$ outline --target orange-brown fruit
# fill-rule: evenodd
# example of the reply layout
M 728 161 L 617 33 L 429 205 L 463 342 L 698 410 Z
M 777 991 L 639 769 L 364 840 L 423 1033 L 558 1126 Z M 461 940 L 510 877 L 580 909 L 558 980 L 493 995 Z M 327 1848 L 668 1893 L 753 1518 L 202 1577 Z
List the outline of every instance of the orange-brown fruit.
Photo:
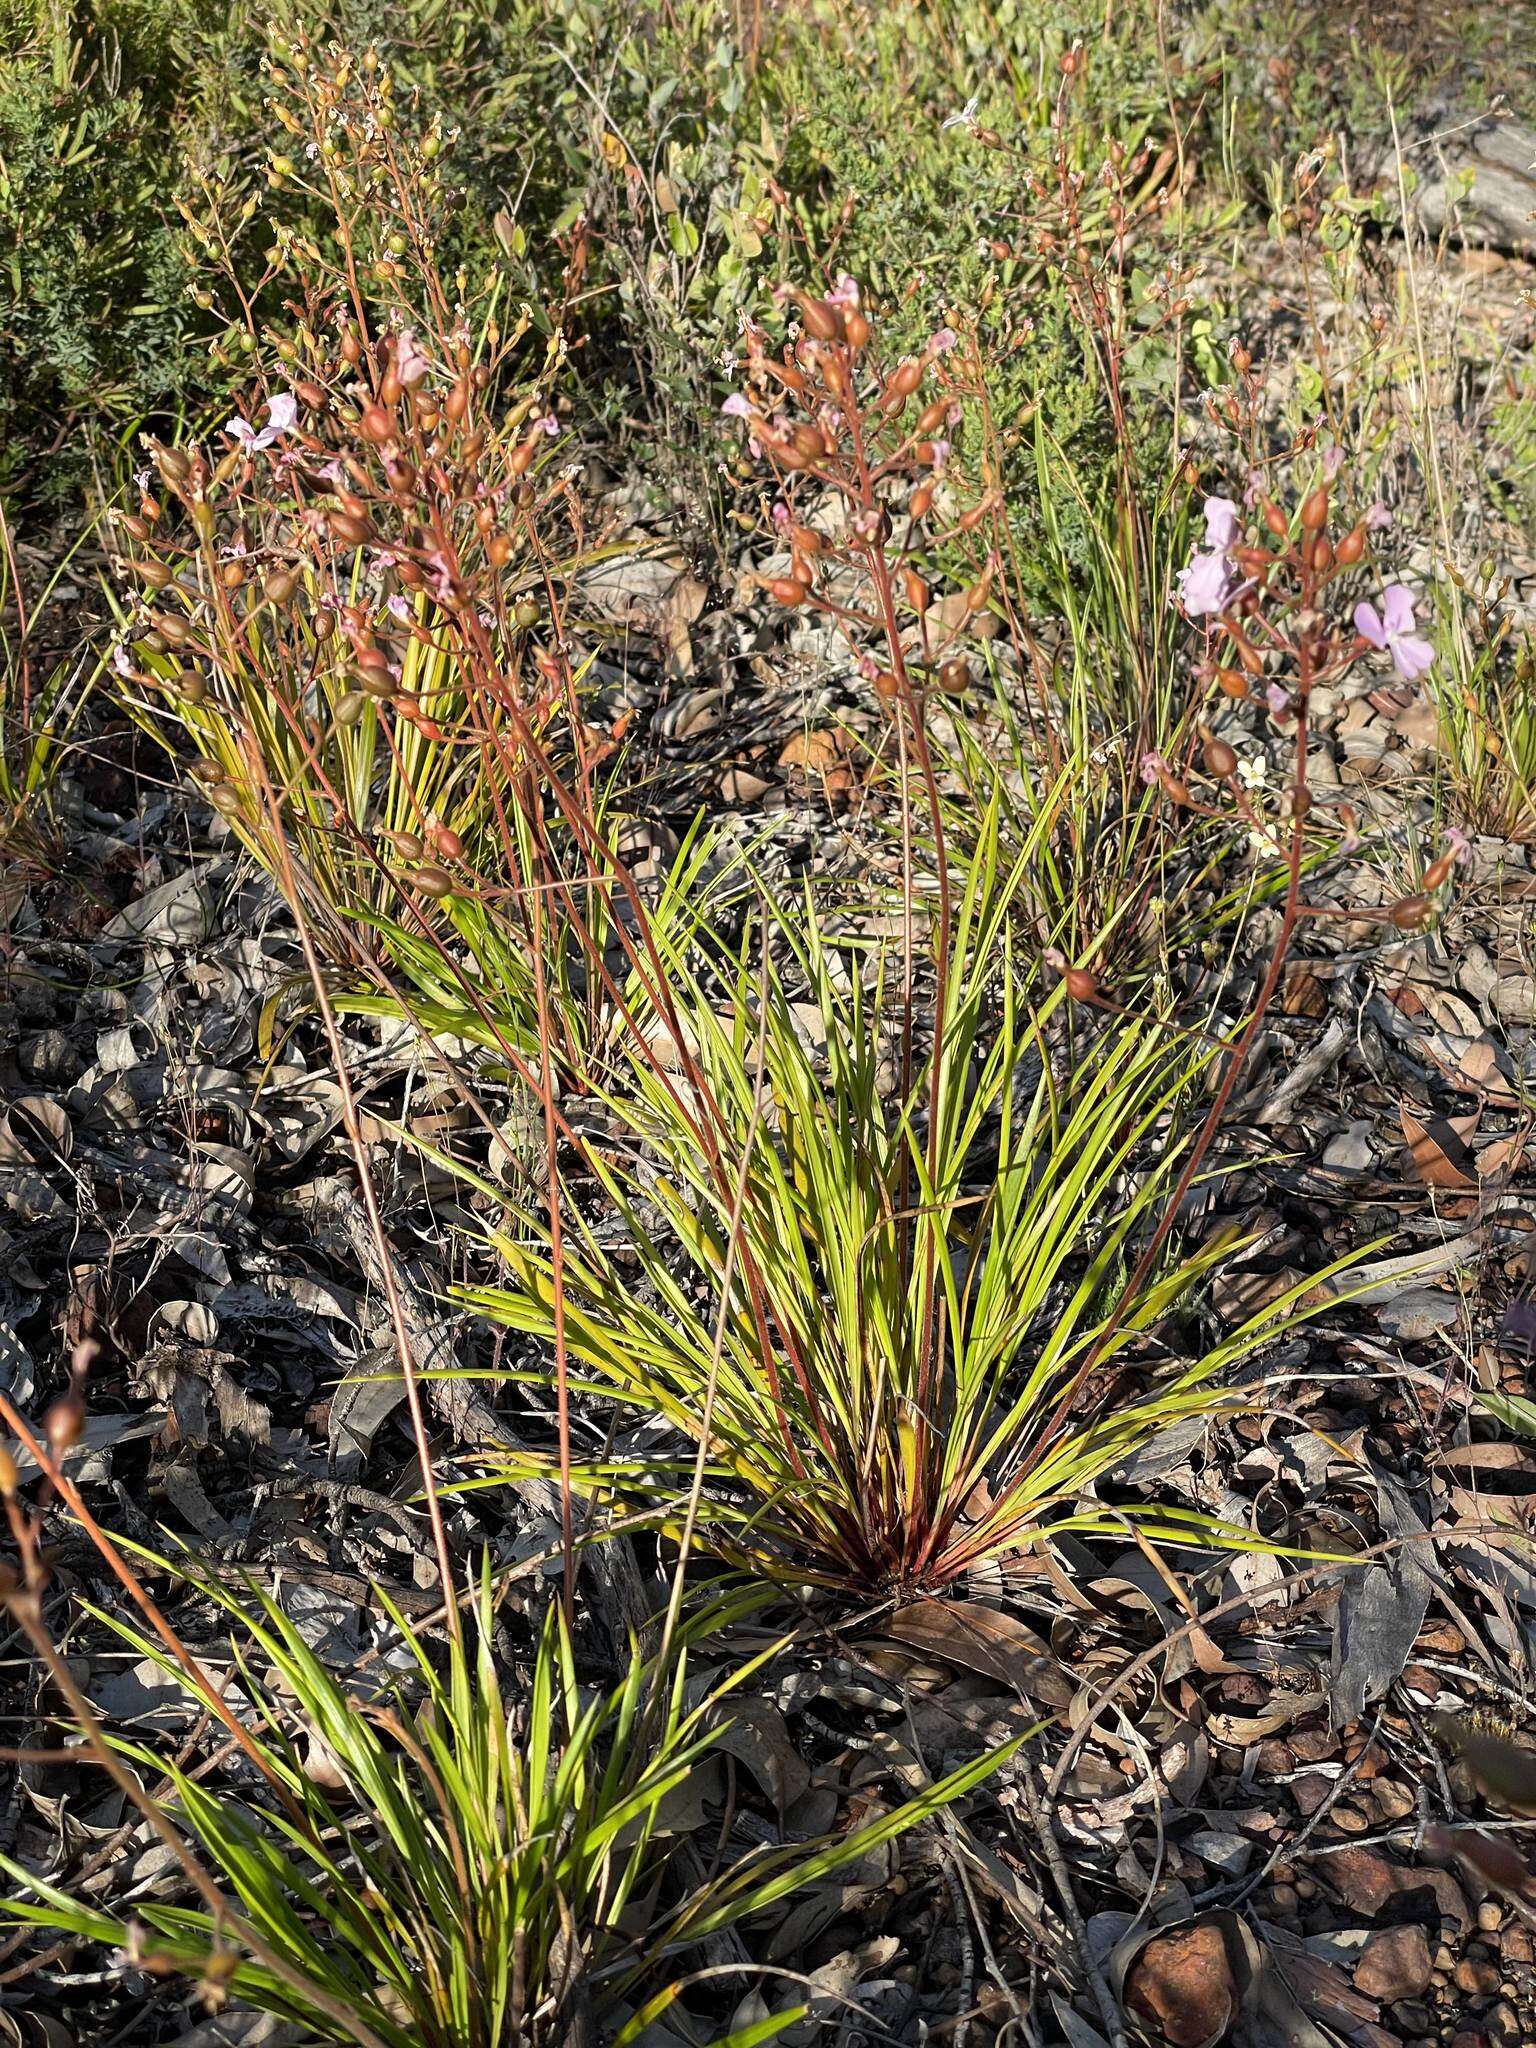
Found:
M 1304 530 L 1315 533 L 1320 531 L 1326 525 L 1329 511 L 1329 497 L 1325 487 L 1319 486 L 1307 495 L 1302 504 L 1300 512 L 1300 522 Z

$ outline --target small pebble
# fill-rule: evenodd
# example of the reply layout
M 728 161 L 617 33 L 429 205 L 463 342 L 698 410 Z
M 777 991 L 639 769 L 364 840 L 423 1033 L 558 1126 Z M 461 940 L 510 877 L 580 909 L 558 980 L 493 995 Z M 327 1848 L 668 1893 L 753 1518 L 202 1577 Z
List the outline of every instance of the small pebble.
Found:
M 1477 1908 L 1477 1925 L 1481 1931 L 1491 1933 L 1497 1931 L 1502 1924 L 1504 1915 L 1501 1907 L 1495 1901 L 1486 1901 Z

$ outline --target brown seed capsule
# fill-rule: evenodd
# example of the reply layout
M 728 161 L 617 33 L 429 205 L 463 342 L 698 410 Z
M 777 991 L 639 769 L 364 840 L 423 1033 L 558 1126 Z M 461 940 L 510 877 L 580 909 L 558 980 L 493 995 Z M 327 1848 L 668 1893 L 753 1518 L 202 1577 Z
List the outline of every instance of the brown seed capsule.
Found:
M 296 383 L 293 388 L 295 397 L 310 411 L 318 411 L 324 409 L 326 402 L 326 393 L 319 384 L 307 380 Z
M 1454 869 L 1457 857 L 1455 853 L 1446 853 L 1439 857 L 1427 868 L 1423 877 L 1422 888 L 1425 892 L 1433 892 L 1439 889 L 1450 877 Z
M 826 451 L 822 435 L 817 428 L 806 423 L 800 423 L 792 431 L 792 441 L 797 451 L 809 461 L 820 459 Z
M 209 796 L 209 802 L 222 816 L 231 817 L 239 813 L 242 807 L 240 794 L 227 783 L 221 783 L 212 789 Z
M 811 527 L 797 524 L 790 528 L 790 537 L 792 545 L 800 554 L 811 556 L 817 555 L 823 551 L 825 544 L 823 537 Z
M 1334 552 L 1331 544 L 1326 535 L 1320 533 L 1313 540 L 1310 552 L 1310 564 L 1313 572 L 1320 575 L 1327 572 L 1334 558 Z
M 900 695 L 901 687 L 899 680 L 895 674 L 888 670 L 880 670 L 875 674 L 872 685 L 877 695 L 883 699 L 890 700 Z
M 1301 507 L 1300 522 L 1304 530 L 1316 533 L 1326 525 L 1329 509 L 1328 493 L 1325 487 L 1319 486 L 1306 497 Z
M 245 569 L 242 561 L 234 560 L 224 564 L 220 570 L 220 581 L 224 588 L 231 591 L 240 588 L 245 580 Z
M 154 559 L 130 559 L 123 565 L 149 587 L 157 590 L 166 588 L 174 579 L 173 571 L 164 563 Z
M 370 696 L 381 701 L 394 697 L 397 689 L 396 681 L 386 668 L 367 667 L 360 670 L 358 680 L 359 688 Z
M 194 706 L 202 704 L 208 696 L 207 683 L 196 671 L 184 670 L 171 679 L 170 687 L 185 702 Z
M 948 694 L 962 694 L 972 686 L 973 676 L 969 663 L 960 658 L 952 658 L 942 663 L 938 671 L 938 686 Z
M 827 342 L 842 339 L 845 331 L 843 318 L 839 309 L 822 300 L 800 293 L 796 293 L 802 324 L 807 334 L 819 342 Z
M 928 609 L 931 594 L 929 584 L 914 570 L 909 568 L 903 572 L 903 584 L 907 602 L 912 609 L 920 614 Z
M 435 850 L 446 859 L 461 860 L 465 851 L 465 844 L 460 834 L 451 828 L 439 823 L 435 823 L 428 828 L 427 836 Z
M 379 404 L 386 409 L 391 409 L 398 405 L 403 394 L 405 387 L 394 366 L 392 361 L 379 382 Z
M 178 615 L 157 613 L 154 617 L 154 625 L 164 641 L 171 647 L 184 646 L 192 637 L 192 627 L 186 619 Z
M 343 361 L 350 365 L 354 365 L 361 359 L 362 345 L 356 331 L 349 326 L 343 332 L 339 346 L 339 351 Z
M 156 461 L 162 475 L 167 482 L 174 485 L 183 483 L 191 476 L 192 464 L 187 455 L 181 450 L 172 448 L 161 448 L 156 450 Z
M 1388 907 L 1387 915 L 1390 921 L 1396 928 L 1407 931 L 1414 931 L 1423 927 L 1433 913 L 1433 901 L 1428 894 L 1420 892 L 1402 897 Z
M 397 428 L 392 416 L 381 404 L 371 403 L 364 407 L 359 422 L 361 431 L 368 440 L 381 445 L 396 438 Z
M 1364 551 L 1366 536 L 1365 524 L 1361 523 L 1351 529 L 1340 541 L 1335 551 L 1335 558 L 1340 566 L 1351 566 L 1359 561 Z
M 495 567 L 504 566 L 510 559 L 513 552 L 513 543 L 509 536 L 502 534 L 493 534 L 486 544 L 486 553 L 488 561 Z
M 334 539 L 348 546 L 361 547 L 372 538 L 373 530 L 367 518 L 343 510 L 333 510 L 326 514 L 327 525 Z
M 1263 518 L 1268 529 L 1276 538 L 1285 538 L 1288 532 L 1288 523 L 1285 515 L 1273 500 L 1265 499 L 1262 504 Z
M 19 1476 L 18 1469 L 10 1452 L 5 1446 L 0 1445 L 0 1497 L 7 1498 L 13 1497 L 17 1488 Z
M 513 622 L 519 630 L 527 631 L 537 626 L 542 616 L 541 606 L 531 598 L 524 598 L 513 608 Z
M 268 576 L 263 587 L 265 597 L 275 605 L 281 606 L 288 603 L 297 588 L 298 580 L 297 574 L 289 570 L 279 570 Z
M 775 578 L 770 580 L 767 586 L 769 593 L 778 603 L 787 607 L 796 607 L 805 603 L 810 593 L 808 584 L 793 578 Z
M 1295 784 L 1288 790 L 1286 801 L 1286 808 L 1290 818 L 1297 819 L 1306 817 L 1314 806 L 1314 798 L 1310 789 L 1303 785 Z
M 1205 745 L 1203 754 L 1204 766 L 1209 774 L 1219 779 L 1225 779 L 1234 773 L 1238 764 L 1238 758 L 1232 746 L 1218 738 L 1211 738 Z
M 1245 374 L 1251 366 L 1252 359 L 1249 350 L 1240 344 L 1233 344 L 1230 359 L 1234 368 L 1240 374 Z
M 462 420 L 467 412 L 469 404 L 469 387 L 466 381 L 461 379 L 452 386 L 443 403 L 444 416 L 451 422 L 456 423 Z
M 1062 976 L 1068 995 L 1074 1002 L 1091 1002 L 1099 993 L 1099 985 L 1096 977 L 1088 971 L 1074 966 L 1065 969 Z
M 148 522 L 135 514 L 120 512 L 116 516 L 118 522 L 131 537 L 141 543 L 147 542 L 150 537 L 151 529 Z
M 403 830 L 395 830 L 388 835 L 396 851 L 404 858 L 410 860 L 419 860 L 425 850 L 422 838 L 414 832 Z
M 421 894 L 433 900 L 442 900 L 452 893 L 454 886 L 453 878 L 447 870 L 434 864 L 427 864 L 415 870 L 413 874 L 402 877 L 406 884 Z
M 925 519 L 932 506 L 934 495 L 934 487 L 930 484 L 923 484 L 913 491 L 908 508 L 910 517 L 916 520 Z
M 1237 701 L 1245 701 L 1250 695 L 1247 682 L 1243 675 L 1233 669 L 1222 669 L 1217 672 L 1216 681 L 1223 694 Z
M 869 342 L 871 331 L 869 321 L 859 309 L 853 308 L 844 312 L 844 327 L 846 339 L 850 348 L 856 351 L 862 350 Z
M 368 700 L 363 692 L 350 689 L 337 699 L 333 709 L 334 722 L 344 727 L 352 727 L 360 721 Z
M 923 409 L 917 421 L 915 430 L 917 435 L 925 438 L 933 435 L 946 419 L 949 402 L 947 398 L 938 398 Z
M 212 758 L 200 757 L 189 763 L 188 773 L 197 782 L 208 787 L 212 787 L 226 780 L 226 770 L 220 762 Z
M 322 643 L 328 642 L 336 630 L 337 621 L 335 612 L 328 607 L 323 605 L 315 611 L 313 619 L 313 630 L 316 640 Z

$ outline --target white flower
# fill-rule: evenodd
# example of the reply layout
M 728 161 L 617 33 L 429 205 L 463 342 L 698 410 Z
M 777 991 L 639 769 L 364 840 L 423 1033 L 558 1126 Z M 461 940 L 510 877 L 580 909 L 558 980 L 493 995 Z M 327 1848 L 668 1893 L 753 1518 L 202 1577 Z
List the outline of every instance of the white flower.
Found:
M 1261 790 L 1267 786 L 1267 764 L 1262 756 L 1242 758 L 1238 764 L 1237 773 L 1240 781 L 1249 792 Z
M 946 117 L 940 126 L 946 131 L 957 127 L 974 128 L 979 104 L 979 94 L 973 94 L 962 109 Z
M 266 448 L 294 426 L 297 413 L 297 400 L 292 394 L 280 393 L 269 401 L 267 406 L 268 424 L 258 432 L 243 416 L 237 415 L 225 424 L 225 432 L 250 453 Z

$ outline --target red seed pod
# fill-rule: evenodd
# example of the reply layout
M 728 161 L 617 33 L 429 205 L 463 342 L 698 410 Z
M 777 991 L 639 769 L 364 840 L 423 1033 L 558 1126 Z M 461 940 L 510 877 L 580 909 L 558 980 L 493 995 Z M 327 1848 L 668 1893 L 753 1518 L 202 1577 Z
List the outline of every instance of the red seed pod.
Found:
M 1358 562 L 1363 554 L 1366 540 L 1366 530 L 1363 523 L 1359 523 L 1340 540 L 1335 551 L 1335 559 L 1340 566 L 1348 567 Z
M 465 843 L 458 832 L 440 823 L 434 823 L 427 829 L 427 837 L 433 847 L 442 857 L 456 861 L 462 859 L 465 851 Z
M 1219 779 L 1225 779 L 1233 774 L 1237 768 L 1238 758 L 1233 748 L 1226 742 L 1213 737 L 1206 742 L 1203 753 L 1204 766 L 1209 774 Z
M 1243 675 L 1232 669 L 1222 669 L 1217 672 L 1216 680 L 1218 687 L 1224 695 L 1236 701 L 1246 701 L 1250 694 L 1247 682 Z
M 1285 538 L 1288 533 L 1288 522 L 1285 515 L 1274 501 L 1266 498 L 1262 504 L 1262 511 L 1265 523 L 1269 531 L 1277 538 Z
M 794 295 L 800 310 L 802 324 L 806 333 L 819 342 L 830 342 L 842 339 L 845 331 L 841 311 L 824 300 L 797 291 Z
M 915 521 L 925 517 L 931 508 L 934 496 L 934 488 L 932 484 L 925 483 L 914 490 L 909 501 L 909 514 Z
M 1326 525 L 1329 509 L 1328 493 L 1325 487 L 1319 486 L 1306 497 L 1301 507 L 1300 522 L 1304 530 L 1315 533 L 1320 531 Z
M 949 402 L 947 398 L 941 398 L 934 401 L 924 408 L 917 421 L 915 431 L 919 437 L 930 437 L 946 420 Z
M 844 324 L 845 336 L 849 347 L 855 351 L 861 351 L 868 343 L 871 332 L 870 323 L 864 314 L 857 307 L 844 312 Z
M 1310 552 L 1310 566 L 1315 574 L 1325 574 L 1332 564 L 1334 557 L 1334 552 L 1331 544 L 1326 535 L 1319 533 L 1312 542 Z
M 1240 374 L 1244 374 L 1250 369 L 1252 360 L 1250 351 L 1240 343 L 1235 343 L 1231 350 L 1230 359 L 1235 370 Z
M 1100 992 L 1097 978 L 1087 970 L 1073 966 L 1063 970 L 1062 978 L 1069 998 L 1077 1002 L 1092 1002 Z
M 1455 866 L 1457 856 L 1453 853 L 1446 853 L 1437 858 L 1425 872 L 1422 882 L 1422 889 L 1426 892 L 1435 892 L 1450 878 Z
M 806 602 L 811 593 L 808 584 L 798 579 L 781 577 L 770 580 L 766 587 L 776 602 L 790 608 L 798 607 Z
M 915 612 L 922 614 L 928 609 L 931 594 L 928 584 L 915 570 L 908 568 L 903 573 L 903 585 L 908 604 Z
M 887 382 L 881 401 L 883 408 L 889 412 L 898 411 L 919 386 L 923 374 L 922 365 L 915 359 L 909 358 L 897 367 Z
M 1419 892 L 1402 897 L 1388 907 L 1387 918 L 1397 928 L 1404 931 L 1418 931 L 1428 922 L 1433 913 L 1433 900 L 1428 894 Z
M 361 431 L 368 440 L 381 445 L 395 439 L 397 430 L 395 420 L 382 404 L 370 403 L 364 407 L 360 420 Z
M 395 368 L 392 360 L 381 378 L 379 388 L 379 403 L 386 408 L 392 409 L 400 403 L 405 387 Z

